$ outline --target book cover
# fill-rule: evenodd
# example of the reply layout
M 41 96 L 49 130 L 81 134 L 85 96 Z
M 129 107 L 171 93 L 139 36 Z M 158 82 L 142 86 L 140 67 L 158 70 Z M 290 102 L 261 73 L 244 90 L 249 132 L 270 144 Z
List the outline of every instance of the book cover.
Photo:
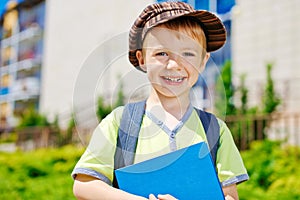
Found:
M 206 143 L 202 142 L 197 144 L 145 161 L 115 170 L 115 174 L 120 188 L 121 189 L 130 193 L 142 196 L 148 198 L 149 194 L 170 194 L 180 200 L 197 200 L 195 199 L 204 200 L 224 200 L 224 197 L 221 186 L 219 181 Z

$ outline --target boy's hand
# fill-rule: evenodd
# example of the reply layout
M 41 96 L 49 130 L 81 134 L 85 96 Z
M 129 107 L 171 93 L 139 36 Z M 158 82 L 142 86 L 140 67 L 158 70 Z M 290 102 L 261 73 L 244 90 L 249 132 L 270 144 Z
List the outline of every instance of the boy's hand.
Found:
M 152 194 L 149 195 L 149 200 L 157 200 L 157 198 Z
M 236 200 L 232 197 L 227 195 L 225 198 L 225 200 Z
M 152 194 L 149 195 L 149 200 L 178 200 L 176 198 L 168 194 L 162 195 L 158 195 L 157 198 Z

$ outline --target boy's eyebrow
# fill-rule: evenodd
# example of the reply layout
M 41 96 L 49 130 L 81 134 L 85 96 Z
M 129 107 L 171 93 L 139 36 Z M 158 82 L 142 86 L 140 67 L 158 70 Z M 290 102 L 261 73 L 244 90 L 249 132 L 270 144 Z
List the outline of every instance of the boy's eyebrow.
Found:
M 186 51 L 192 51 L 197 52 L 198 49 L 196 48 L 184 48 L 181 50 Z
M 164 50 L 169 49 L 165 47 L 160 45 L 152 45 L 150 46 L 146 46 L 142 49 L 151 49 L 160 50 Z
M 156 45 L 152 45 L 146 46 L 142 49 L 150 49 L 161 50 L 165 50 L 172 51 L 172 47 L 171 49 L 170 47 L 158 44 Z M 190 45 L 190 46 L 178 48 L 179 50 L 188 51 L 196 51 L 200 48 L 204 48 L 200 46 L 201 45 L 195 46 Z

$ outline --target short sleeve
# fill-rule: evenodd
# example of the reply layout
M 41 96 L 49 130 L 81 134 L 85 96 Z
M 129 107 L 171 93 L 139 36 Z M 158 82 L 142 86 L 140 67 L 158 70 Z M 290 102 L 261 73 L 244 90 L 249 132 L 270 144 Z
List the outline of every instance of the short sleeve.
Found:
M 217 159 L 216 164 L 217 162 L 217 168 L 219 179 L 223 187 L 226 186 L 240 183 L 249 179 L 246 168 L 245 167 L 241 156 L 235 144 L 231 133 L 229 129 L 225 123 L 221 120 L 219 120 L 220 130 L 220 145 L 217 154 Z
M 92 176 L 101 180 L 111 185 L 113 179 L 114 161 L 114 157 L 116 146 L 116 142 L 118 129 L 123 109 L 123 107 L 118 107 L 113 111 L 104 119 L 101 122 L 96 128 L 93 133 L 90 141 L 85 151 L 77 163 L 72 173 L 72 177 L 75 178 L 77 174 L 84 174 Z

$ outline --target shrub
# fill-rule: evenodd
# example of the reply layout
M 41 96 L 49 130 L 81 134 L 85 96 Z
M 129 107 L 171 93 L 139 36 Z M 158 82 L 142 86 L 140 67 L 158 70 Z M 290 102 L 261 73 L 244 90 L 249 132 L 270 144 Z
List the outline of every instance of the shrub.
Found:
M 272 64 L 267 64 L 267 81 L 264 92 L 263 99 L 263 113 L 270 113 L 274 112 L 281 101 L 277 94 L 276 93 L 274 87 L 274 83 L 271 73 L 273 66 Z
M 0 199 L 32 199 L 63 200 L 74 199 L 72 188 L 73 181 L 70 175 L 75 164 L 83 152 L 83 148 L 77 148 L 73 146 L 64 146 L 63 148 L 57 149 L 42 149 L 32 152 L 0 153 Z
M 216 113 L 221 116 L 223 116 L 235 114 L 236 110 L 236 108 L 233 101 L 235 90 L 232 83 L 232 78 L 231 61 L 226 61 L 222 69 L 220 77 L 217 79 L 216 86 L 216 96 L 215 103 Z
M 104 98 L 100 96 L 99 98 L 98 96 L 97 109 L 97 116 L 99 121 L 100 121 L 106 117 L 113 109 L 119 106 L 125 105 L 124 104 L 124 102 L 125 96 L 123 92 L 123 85 L 121 82 L 119 89 L 118 88 L 117 98 L 115 102 L 110 105 L 106 104 L 105 103 Z
M 20 121 L 18 127 L 23 128 L 23 127 L 38 126 L 49 126 L 50 124 L 46 117 L 46 116 L 43 115 L 37 112 L 33 107 L 28 107 L 30 108 L 25 109 L 23 113 L 22 113 L 20 117 Z
M 241 153 L 250 178 L 250 180 L 238 186 L 240 197 L 241 200 L 247 200 L 266 199 L 270 200 L 274 199 L 300 199 L 300 191 L 294 188 L 300 188 L 299 178 L 300 180 L 300 169 L 298 166 L 300 159 L 300 148 L 290 146 L 282 147 L 281 142 L 267 141 L 261 141 L 259 142 L 253 142 L 250 149 Z
M 103 97 L 99 97 L 98 99 L 97 106 L 97 116 L 99 121 L 100 121 L 106 117 L 112 110 L 113 109 L 110 105 L 106 105 L 104 102 L 104 101 Z

